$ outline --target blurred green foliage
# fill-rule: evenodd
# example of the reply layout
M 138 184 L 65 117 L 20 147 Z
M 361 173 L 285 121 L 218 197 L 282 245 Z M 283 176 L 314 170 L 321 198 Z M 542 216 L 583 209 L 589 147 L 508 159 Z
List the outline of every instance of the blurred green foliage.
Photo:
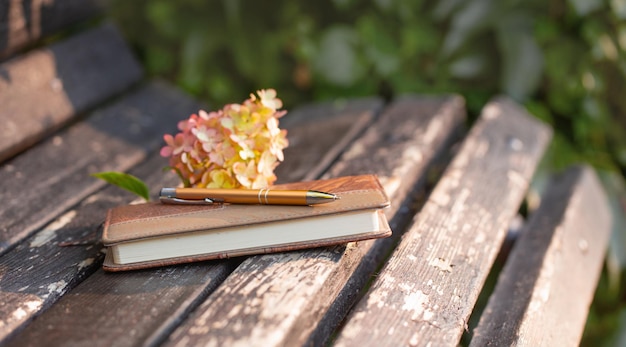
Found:
M 110 12 L 138 53 L 149 73 L 173 81 L 190 93 L 217 107 L 225 103 L 240 101 L 253 91 L 262 88 L 276 88 L 287 110 L 301 103 L 327 99 L 377 95 L 388 98 L 401 93 L 459 93 L 466 98 L 471 119 L 477 115 L 484 104 L 496 94 L 507 94 L 525 105 L 530 112 L 555 127 L 555 137 L 547 159 L 553 168 L 560 169 L 574 162 L 585 161 L 604 171 L 623 176 L 626 169 L 626 0 L 442 0 L 437 2 L 417 0 L 324 0 L 316 1 L 170 0 L 132 1 L 110 0 Z M 600 290 L 614 304 L 599 303 L 589 316 L 594 325 L 586 335 L 594 338 L 609 324 L 626 328 L 625 288 L 603 292 L 602 283 Z M 618 257 L 620 274 L 626 266 L 626 243 Z
M 288 109 L 300 103 L 316 100 L 377 94 L 386 97 L 405 92 L 424 93 L 457 92 L 466 97 L 471 115 L 476 115 L 487 100 L 495 94 L 504 93 L 524 103 L 531 112 L 557 128 L 553 162 L 558 168 L 582 159 L 600 168 L 625 171 L 626 157 L 626 13 L 626 0 L 527 0 L 445 0 L 434 2 L 416 0 L 396 1 L 324 0 L 313 2 L 270 0 L 262 2 L 236 0 L 224 1 L 180 0 L 125 1 L 113 0 L 110 7 L 112 15 L 137 50 L 149 73 L 172 80 L 189 92 L 215 105 L 238 101 L 253 90 L 270 87 L 277 89 Z

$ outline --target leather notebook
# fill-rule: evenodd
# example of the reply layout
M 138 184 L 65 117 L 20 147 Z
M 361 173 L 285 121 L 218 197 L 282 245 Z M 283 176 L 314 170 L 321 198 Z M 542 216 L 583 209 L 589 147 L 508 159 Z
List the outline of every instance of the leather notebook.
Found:
M 297 189 L 318 190 L 336 194 L 340 199 L 329 203 L 309 206 L 224 204 L 198 205 L 173 205 L 154 202 L 116 207 L 109 210 L 105 221 L 102 240 L 108 251 L 102 268 L 107 271 L 121 271 L 240 256 L 328 246 L 369 239 L 387 237 L 392 234 L 383 210 L 391 203 L 375 175 L 359 175 L 313 181 L 292 183 L 272 186 L 272 190 L 282 189 L 293 190 Z

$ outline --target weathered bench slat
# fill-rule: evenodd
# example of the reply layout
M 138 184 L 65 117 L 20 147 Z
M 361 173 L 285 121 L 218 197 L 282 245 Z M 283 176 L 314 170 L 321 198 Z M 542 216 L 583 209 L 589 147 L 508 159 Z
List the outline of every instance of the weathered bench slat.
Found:
M 3 198 L 3 204 L 0 210 L 0 253 L 45 224 L 98 188 L 102 187 L 104 183 L 89 176 L 92 172 L 108 170 L 126 170 L 145 158 L 146 153 L 162 145 L 162 134 L 175 130 L 177 121 L 181 119 L 181 111 L 186 111 L 196 107 L 181 93 L 161 84 L 152 84 L 131 94 L 121 101 L 94 113 L 93 117 L 70 128 L 2 166 L 0 170 L 0 194 Z
M 0 279 L 0 315 L 3 319 L 0 330 L 0 343 L 39 313 L 46 309 L 88 276 L 101 267 L 104 256 L 102 244 L 99 239 L 98 226 L 102 221 L 108 208 L 127 203 L 133 198 L 131 194 L 112 186 L 106 188 L 90 196 L 73 209 L 63 214 L 60 218 L 0 257 L 0 269 L 8 269 Z M 161 185 L 174 185 L 180 180 L 171 173 L 165 174 L 161 171 L 166 163 L 159 155 L 154 154 L 130 172 L 136 176 L 145 178 L 146 183 L 152 188 L 152 197 L 156 196 Z M 178 270 L 187 273 L 187 283 L 200 276 L 205 276 L 206 269 Z M 162 282 L 163 273 L 158 273 L 147 279 L 144 288 L 151 288 L 156 281 Z M 114 276 L 104 277 L 105 282 L 117 283 Z M 88 306 L 92 298 L 81 296 L 88 302 L 82 304 Z M 133 282 L 130 287 L 138 290 L 137 282 Z M 177 273 L 179 286 L 183 282 Z M 102 290 L 101 286 L 93 291 Z M 127 304 L 126 311 L 132 306 Z M 100 311 L 97 316 L 104 316 Z M 215 278 L 220 278 L 213 272 Z M 171 283 L 165 288 L 172 287 Z M 119 322 L 114 318 L 112 322 Z M 224 267 L 220 271 L 228 269 Z
M 457 345 L 502 241 L 511 219 L 516 214 L 535 168 L 550 138 L 550 130 L 504 98 L 488 104 L 424 206 L 363 299 L 358 303 L 337 340 L 338 346 L 360 346 L 376 340 L 378 345 L 398 346 L 415 345 L 452 346 Z
M 146 153 L 162 144 L 162 134 L 176 128 L 176 122 L 181 119 L 181 111 L 191 111 L 190 99 L 179 93 L 160 84 L 153 84 L 130 95 L 124 100 L 94 114 L 91 118 L 50 139 L 23 155 L 4 164 L 0 173 L 0 193 L 5 200 L 0 215 L 0 253 L 52 219 L 104 184 L 88 175 L 92 172 L 110 170 L 126 170 L 145 158 Z
M 160 135 L 175 129 L 176 122 L 185 117 L 185 113 L 197 111 L 199 104 L 175 90 L 161 84 L 151 84 L 117 103 L 97 112 L 88 120 L 72 127 L 67 131 L 33 149 L 13 163 L 12 174 L 23 173 L 20 181 L 2 170 L 3 197 L 11 197 L 12 208 L 3 209 L 2 223 L 13 215 L 9 230 L 15 234 L 1 234 L 13 242 L 27 234 L 22 230 L 37 230 L 43 219 L 57 219 L 0 257 L 0 337 L 1 341 L 46 308 L 100 266 L 102 258 L 101 244 L 96 241 L 98 224 L 102 222 L 106 209 L 127 202 L 130 194 L 114 187 L 108 187 L 104 194 L 99 193 L 82 202 L 77 208 L 56 216 L 104 184 L 87 174 L 97 169 L 123 170 L 138 163 L 149 152 L 154 152 L 161 144 Z M 163 178 L 162 168 L 165 164 L 162 158 L 144 163 L 142 175 L 150 172 Z M 61 248 L 60 243 L 80 241 L 87 238 L 87 244 Z M 92 143 L 109 145 L 97 153 L 93 151 Z M 56 175 L 54 183 L 46 179 L 46 175 Z M 52 160 L 48 167 L 40 163 Z M 72 163 L 83 160 L 79 166 Z
M 186 314 L 207 296 L 242 259 L 235 259 L 230 261 L 208 262 L 119 274 L 105 274 L 101 269 L 97 271 L 40 316 L 27 329 L 10 341 L 9 345 L 21 346 L 35 343 L 43 339 L 51 345 L 66 344 L 83 344 L 107 346 L 114 345 L 119 346 L 155 343 L 166 336 Z M 290 137 L 309 132 L 308 141 L 292 141 L 289 154 L 279 168 L 285 172 L 299 172 L 304 175 L 321 162 L 326 153 L 335 151 L 336 142 L 346 134 L 352 133 L 351 128 L 364 126 L 357 121 L 365 117 L 371 120 L 373 114 L 363 116 L 364 108 L 368 105 L 376 109 L 380 107 L 380 101 L 374 100 L 367 102 L 357 102 L 353 110 L 350 103 L 341 109 L 326 108 L 326 121 L 336 126 L 311 128 L 308 120 L 296 110 L 291 117 L 301 119 L 295 122 L 286 122 Z M 102 219 L 107 208 L 124 202 L 107 190 L 89 198 L 77 209 L 77 219 L 84 214 L 83 223 L 89 224 L 80 229 L 93 229 L 93 221 Z M 152 162 L 164 164 L 163 159 L 156 154 L 149 159 L 148 165 L 142 165 L 139 177 L 148 176 L 147 182 L 152 187 L 159 187 L 165 184 L 172 184 L 171 177 L 167 178 Z M 81 247 L 78 256 L 57 247 L 60 237 L 47 242 L 45 246 L 60 253 L 56 257 L 68 259 L 56 260 L 64 264 L 75 264 L 87 261 L 95 256 Z M 60 265 L 53 261 L 41 271 L 53 272 Z M 294 154 L 308 152 L 308 160 L 304 163 Z M 20 283 L 27 283 L 34 280 L 27 275 L 20 279 Z M 97 255 L 93 265 L 100 266 L 101 255 Z M 11 258 L 24 260 L 24 253 Z M 57 234 L 65 236 L 69 232 L 62 229 Z M 134 334 L 123 334 L 130 326 Z M 55 334 L 50 334 L 50 326 L 54 329 Z M 43 295 L 48 293 L 44 285 Z M 81 234 L 71 233 L 78 238 Z M 177 110 L 170 113 L 181 114 Z M 94 215 L 99 212 L 100 218 Z
M 6 346 L 23 346 L 36 345 L 45 340 L 46 345 L 59 346 L 64 345 L 117 346 L 155 345 L 169 332 L 217 286 L 237 265 L 238 261 L 218 261 L 209 263 L 200 263 L 142 271 L 114 274 L 109 274 L 99 269 L 40 316 L 24 332 L 8 342 Z
M 500 276 L 496 287 L 473 335 L 470 346 L 579 346 L 588 311 L 600 273 L 611 228 L 611 218 L 605 194 L 593 170 L 588 167 L 575 167 L 553 179 L 538 210 L 533 213 L 516 243 Z
M 91 196 L 75 208 L 65 213 L 56 220 L 0 257 L 0 268 L 6 269 L 0 280 L 0 300 L 3 304 L 0 308 L 2 323 L 0 327 L 0 342 L 8 338 L 34 317 L 47 309 L 67 292 L 100 267 L 104 256 L 99 238 L 98 229 L 106 210 L 118 204 L 127 203 L 130 198 L 128 193 L 114 187 L 107 188 Z M 141 165 L 140 171 L 159 172 L 163 164 L 162 160 L 151 160 Z M 74 244 L 70 246 L 61 246 L 65 243 Z
M 304 251 L 257 256 L 246 259 L 185 323 L 173 333 L 165 345 L 260 345 L 264 346 L 304 344 L 349 280 L 356 282 L 350 294 L 362 286 L 372 272 L 382 252 L 377 252 L 373 242 L 361 242 L 342 246 Z M 388 212 L 392 226 L 400 223 L 402 212 L 399 204 L 414 187 L 457 127 L 461 124 L 464 116 L 463 101 L 457 97 L 447 98 L 407 98 L 396 103 L 383 113 L 351 147 L 331 169 L 331 175 L 363 173 L 364 172 L 378 174 L 395 204 Z M 349 301 L 345 296 L 339 299 Z
M 361 134 L 383 107 L 382 99 L 375 98 L 366 98 L 364 99 L 355 99 L 348 102 L 315 104 L 302 106 L 292 113 L 288 113 L 281 122 L 281 127 L 288 129 L 288 136 L 290 140 L 290 146 L 285 149 L 285 157 L 290 159 L 289 165 L 280 165 L 276 171 L 278 182 L 291 182 L 317 179 L 338 158 L 341 153 L 355 137 Z M 322 145 L 312 146 L 318 142 Z
M 37 50 L 4 63 L 0 67 L 0 117 L 2 124 L 0 131 L 0 163 L 54 131 L 80 113 L 124 90 L 142 78 L 142 69 L 135 59 L 121 36 L 112 25 L 104 25 L 48 47 Z
M 4 0 L 0 2 L 0 60 L 41 38 L 54 33 L 73 24 L 86 20 L 102 11 L 97 0 L 66 0 L 44 1 L 26 1 Z

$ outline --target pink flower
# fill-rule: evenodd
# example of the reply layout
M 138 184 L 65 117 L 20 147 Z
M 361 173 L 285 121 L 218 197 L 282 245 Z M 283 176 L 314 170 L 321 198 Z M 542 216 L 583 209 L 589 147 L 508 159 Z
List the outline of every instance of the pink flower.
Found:
M 232 187 L 261 188 L 273 183 L 276 179 L 273 171 L 283 159 L 283 149 L 288 146 L 286 131 L 280 129 L 278 119 L 284 115 L 287 111 L 279 110 L 282 106 L 282 101 L 276 97 L 276 91 L 272 89 L 257 91 L 257 95 L 253 94 L 241 104 L 227 104 L 220 110 L 212 112 L 201 111 L 178 123 L 179 132 L 173 136 L 168 134 L 164 136 L 166 144 L 161 150 L 161 155 L 169 159 L 170 167 L 179 174 L 184 184 L 199 187 Z
M 208 128 L 204 125 L 199 125 L 201 126 L 191 129 L 192 134 L 196 136 L 197 140 L 201 142 L 203 150 L 208 153 L 212 151 L 215 147 L 215 146 L 221 142 L 222 138 L 221 134 L 219 133 L 217 129 L 213 128 Z
M 238 162 L 234 163 L 232 169 L 238 182 L 243 186 L 247 187 L 252 188 L 252 183 L 256 177 L 258 173 L 257 172 L 253 161 L 245 163 L 246 162 Z
M 259 97 L 261 102 L 264 106 L 269 108 L 275 111 L 283 107 L 281 99 L 276 98 L 277 94 L 274 89 L 268 89 L 266 90 L 262 90 L 256 91 Z M 251 97 L 254 101 L 254 95 L 251 95 Z
M 164 135 L 164 139 L 167 145 L 161 149 L 161 156 L 167 157 L 173 155 L 178 155 L 184 151 L 188 151 L 192 148 L 194 139 L 188 136 L 186 136 L 182 133 L 179 133 L 174 137 L 168 134 Z

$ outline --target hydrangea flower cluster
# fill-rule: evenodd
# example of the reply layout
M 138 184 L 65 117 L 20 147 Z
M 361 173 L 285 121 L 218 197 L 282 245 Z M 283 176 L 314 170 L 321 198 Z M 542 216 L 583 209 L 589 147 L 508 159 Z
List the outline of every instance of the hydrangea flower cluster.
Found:
M 257 91 L 241 104 L 228 104 L 220 110 L 213 112 L 200 111 L 196 114 L 192 114 L 189 119 L 179 122 L 178 126 L 179 132 L 173 136 L 168 134 L 164 135 L 165 145 L 159 154 L 169 159 L 170 166 L 181 178 L 186 187 L 227 188 L 245 188 L 256 189 L 268 186 L 276 180 L 274 170 L 283 159 L 283 149 L 287 146 L 286 131 L 279 128 L 279 118 L 287 113 L 282 109 L 282 101 L 276 97 L 276 91 L 271 89 Z

